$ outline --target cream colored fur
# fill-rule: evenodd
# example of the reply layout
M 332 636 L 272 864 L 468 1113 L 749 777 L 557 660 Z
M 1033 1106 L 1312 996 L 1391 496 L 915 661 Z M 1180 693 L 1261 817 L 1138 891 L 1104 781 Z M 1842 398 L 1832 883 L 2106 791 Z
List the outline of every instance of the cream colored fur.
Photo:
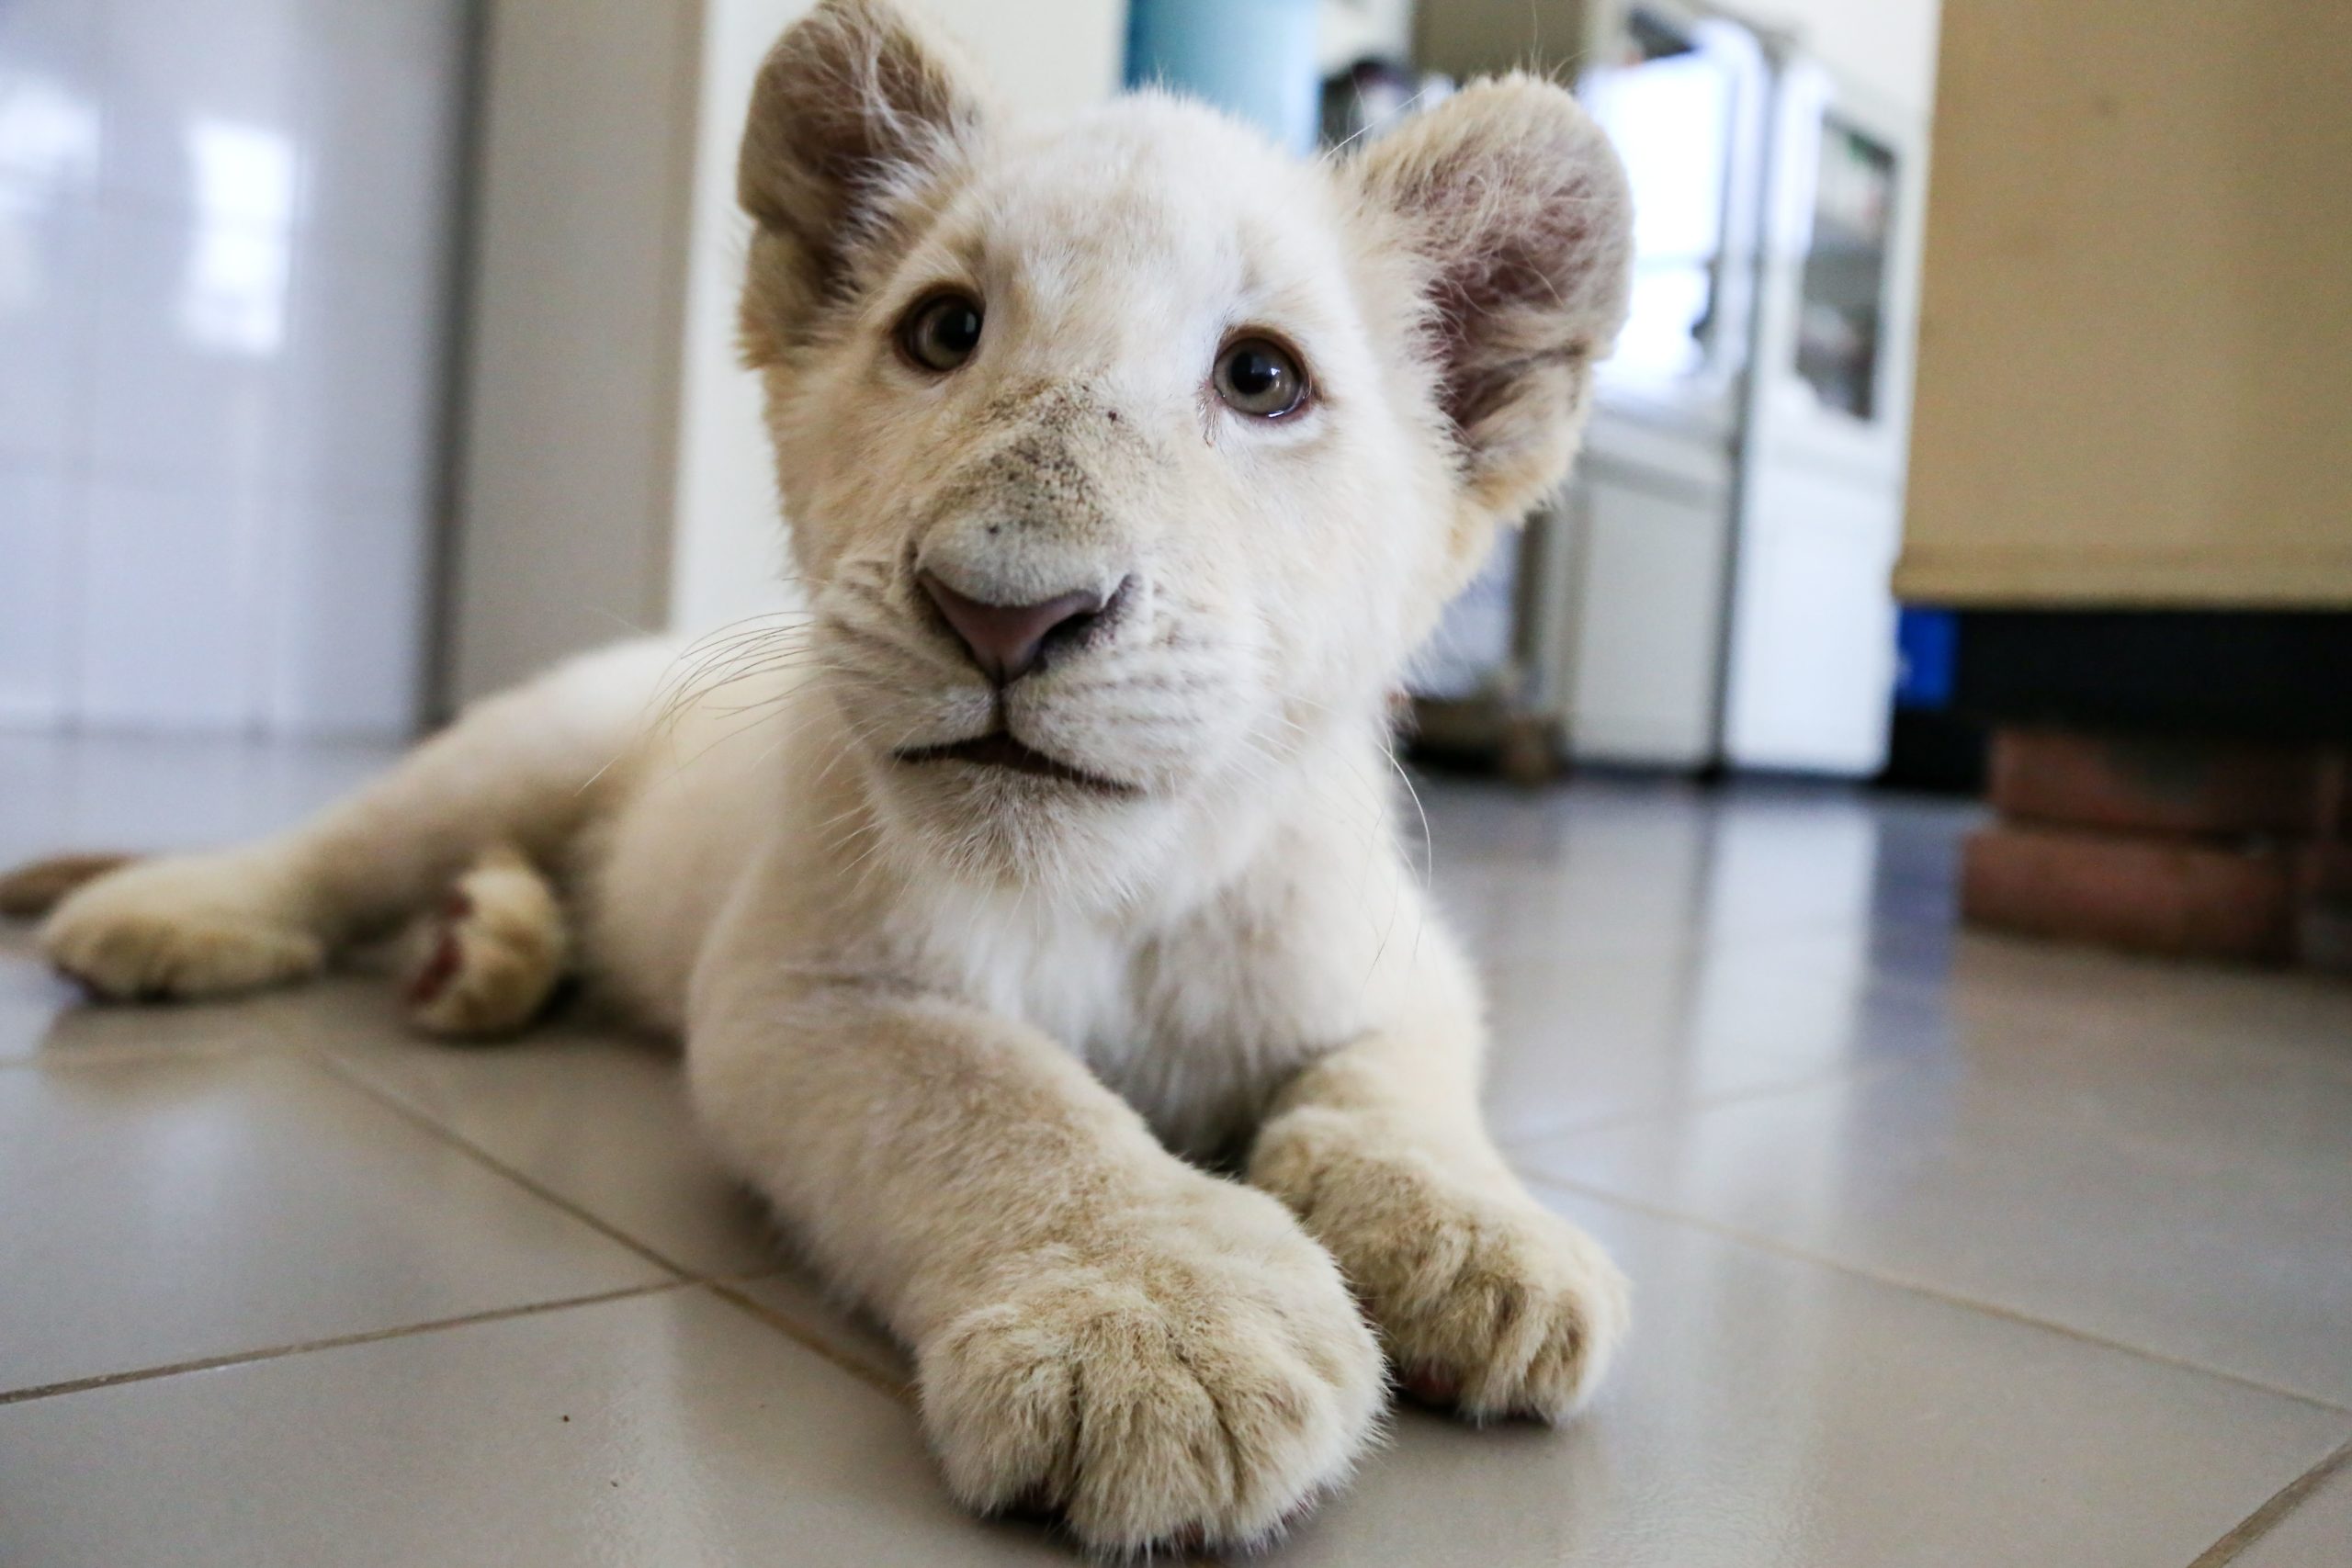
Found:
M 804 626 L 742 628 L 690 656 L 650 643 L 602 652 L 476 707 L 374 788 L 279 840 L 115 871 L 64 902 L 43 932 L 50 955 L 107 996 L 210 995 L 309 975 L 340 944 L 434 904 L 472 866 L 470 914 L 548 927 L 524 977 L 433 1027 L 503 1027 L 565 961 L 563 921 L 539 875 L 562 886 L 588 980 L 684 1040 L 691 1091 L 709 1134 L 841 1286 L 873 1306 L 917 1358 L 923 1423 L 955 1495 L 978 1509 L 1043 1505 L 1098 1548 L 1261 1540 L 1345 1474 L 1377 1428 L 1389 1373 L 1476 1416 L 1566 1416 L 1600 1377 L 1626 1322 L 1625 1284 L 1597 1247 L 1522 1190 L 1480 1126 L 1477 988 L 1398 843 L 1384 714 L 1407 657 L 1493 536 L 1561 476 L 1625 291 L 1627 202 L 1614 157 L 1563 92 L 1523 77 L 1479 86 L 1346 159 L 1300 164 L 1198 106 L 1145 94 L 1058 123 L 1026 126 L 989 107 L 944 49 L 876 0 L 827 0 L 769 59 L 746 136 L 742 195 L 758 225 L 743 311 L 811 613 Z M 944 632 L 913 583 L 918 566 L 996 603 L 1127 586 L 1095 633 L 998 694 Z M 1271 423 L 1232 412 L 1207 389 L 1221 343 L 1242 329 L 1276 332 L 1307 364 L 1312 403 Z M 949 375 L 918 372 L 892 348 L 901 312 L 939 285 L 967 288 L 987 310 L 978 353 Z M 898 752 L 981 734 L 1000 716 L 1016 736 L 1117 789 Z M 1237 1154 L 1246 1180 L 1185 1159 Z

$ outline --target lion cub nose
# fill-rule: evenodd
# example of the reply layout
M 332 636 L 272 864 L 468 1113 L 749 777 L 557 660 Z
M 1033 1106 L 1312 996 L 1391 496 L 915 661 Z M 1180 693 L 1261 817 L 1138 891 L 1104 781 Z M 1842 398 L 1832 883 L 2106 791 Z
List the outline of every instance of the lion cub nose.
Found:
M 997 604 L 973 599 L 951 588 L 928 570 L 918 572 L 918 581 L 980 670 L 1000 686 L 1017 681 L 1036 666 L 1047 638 L 1057 630 L 1091 621 L 1104 610 L 1111 596 L 1090 592 L 1075 592 L 1031 604 Z

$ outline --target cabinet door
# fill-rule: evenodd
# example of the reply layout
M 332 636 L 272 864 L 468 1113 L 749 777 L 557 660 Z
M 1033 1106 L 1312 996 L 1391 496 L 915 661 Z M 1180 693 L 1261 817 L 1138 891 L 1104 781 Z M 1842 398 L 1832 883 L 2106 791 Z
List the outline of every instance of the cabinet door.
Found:
M 1735 610 L 1724 733 L 1726 760 L 1742 766 L 1861 776 L 1875 773 L 1884 762 L 1894 674 L 1894 604 L 1888 584 L 1899 535 L 1899 497 L 1883 484 L 1785 464 L 1753 486 Z
M 2342 0 L 2268 0 L 2153 6 L 2137 0 L 1979 0 L 1945 6 L 1908 516 L 1898 585 L 1905 601 L 1987 609 L 2352 610 L 2352 280 L 2343 245 L 2352 221 L 2352 6 Z
M 1713 759 L 1729 519 L 1722 497 L 1646 485 L 1610 469 L 1589 470 L 1577 486 L 1580 569 L 1570 680 L 1570 751 L 1579 759 L 1674 767 L 1702 767 Z

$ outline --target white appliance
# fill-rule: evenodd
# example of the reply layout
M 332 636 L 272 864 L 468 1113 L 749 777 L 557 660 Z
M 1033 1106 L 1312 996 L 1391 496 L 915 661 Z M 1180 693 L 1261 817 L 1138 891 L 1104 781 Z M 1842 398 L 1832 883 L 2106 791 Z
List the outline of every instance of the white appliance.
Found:
M 1440 743 L 1498 748 L 1508 771 L 1532 778 L 1551 772 L 1562 755 L 1695 768 L 1713 759 L 1745 373 L 1752 328 L 1770 72 L 1761 41 L 1747 28 L 1657 5 L 1637 8 L 1579 90 L 1624 154 L 1634 190 L 1637 259 L 1630 318 L 1612 357 L 1599 369 L 1597 409 L 1573 480 L 1555 502 L 1538 512 L 1451 608 L 1415 679 L 1423 737 Z
M 1498 747 L 1511 773 L 1540 776 L 1561 758 L 1695 771 L 1723 765 L 1864 776 L 1883 764 L 1894 672 L 1894 604 L 1887 585 L 1899 533 L 1917 268 L 1919 128 L 1840 87 L 1819 64 L 1737 24 L 1657 3 L 1633 8 L 1619 43 L 1585 73 L 1578 90 L 1625 156 L 1636 206 L 1636 271 L 1629 324 L 1598 378 L 1596 413 L 1572 481 L 1451 610 L 1417 688 L 1425 736 Z
M 1838 83 L 1818 63 L 1793 58 L 1780 69 L 1753 359 L 1740 465 L 1740 515 L 1728 612 L 1722 751 L 1730 765 L 1862 776 L 1878 772 L 1885 759 L 1895 666 L 1895 604 L 1889 583 L 1900 540 L 1913 355 L 1921 200 L 1919 127 Z
M 1634 191 L 1636 261 L 1631 310 L 1616 351 L 1598 372 L 1597 409 L 1581 462 L 1556 513 L 1570 571 L 1562 676 L 1566 750 L 1576 759 L 1697 770 L 1717 759 L 1725 607 L 1735 551 L 1743 418 L 1753 343 L 1772 82 L 1771 63 L 1758 35 L 1723 18 L 1685 18 L 1659 6 L 1631 12 L 1623 52 L 1586 72 L 1580 91 L 1623 155 Z

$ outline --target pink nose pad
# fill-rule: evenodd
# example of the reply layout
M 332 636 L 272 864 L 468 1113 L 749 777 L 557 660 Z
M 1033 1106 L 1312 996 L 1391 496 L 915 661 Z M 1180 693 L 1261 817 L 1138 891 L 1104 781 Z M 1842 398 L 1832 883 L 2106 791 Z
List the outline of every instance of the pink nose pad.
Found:
M 918 573 L 918 581 L 979 669 L 1000 686 L 1017 681 L 1036 666 L 1047 638 L 1055 632 L 1099 615 L 1110 601 L 1107 595 L 1078 591 L 1032 604 L 997 604 L 976 600 L 956 591 L 926 570 Z

